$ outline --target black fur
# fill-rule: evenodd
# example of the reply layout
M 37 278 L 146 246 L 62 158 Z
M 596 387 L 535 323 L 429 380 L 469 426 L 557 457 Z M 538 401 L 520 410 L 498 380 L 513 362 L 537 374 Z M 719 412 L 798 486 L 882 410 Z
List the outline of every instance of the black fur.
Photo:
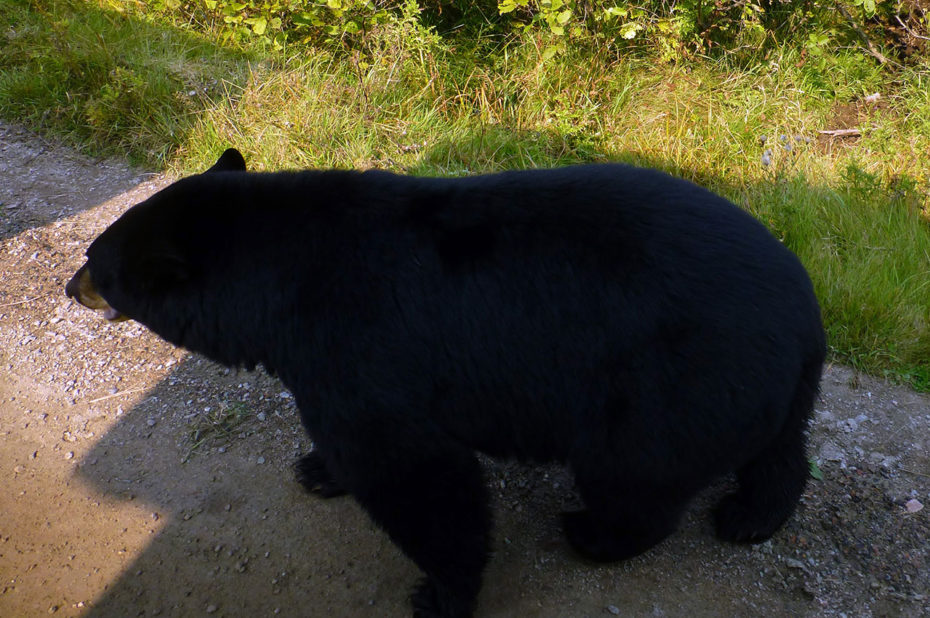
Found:
M 228 150 L 209 173 L 181 180 L 128 211 L 89 247 L 87 268 L 93 285 L 110 306 L 174 343 L 231 366 L 265 365 L 291 389 L 318 450 L 298 462 L 299 478 L 307 488 L 325 495 L 351 494 L 428 576 L 412 598 L 418 616 L 467 616 L 472 612 L 489 548 L 491 521 L 487 493 L 474 453 L 571 464 L 587 510 L 563 515 L 567 537 L 578 552 L 596 560 L 618 560 L 642 553 L 672 532 L 687 501 L 715 478 L 736 471 L 740 489 L 716 508 L 717 532 L 724 540 L 756 542 L 769 537 L 790 516 L 806 483 L 805 433 L 826 352 L 819 307 L 800 261 L 749 215 L 705 189 L 656 171 L 613 164 L 515 172 L 460 179 L 414 178 L 379 172 L 318 171 L 248 174 L 237 152 Z

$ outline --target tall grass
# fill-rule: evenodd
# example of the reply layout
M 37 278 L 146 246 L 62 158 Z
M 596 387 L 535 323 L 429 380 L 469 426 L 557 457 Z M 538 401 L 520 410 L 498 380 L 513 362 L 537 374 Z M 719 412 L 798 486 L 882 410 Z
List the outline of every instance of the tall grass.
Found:
M 372 32 L 365 48 L 342 54 L 310 49 L 280 53 L 221 49 L 206 39 L 161 23 L 146 23 L 74 2 L 16 3 L 0 8 L 0 16 L 18 21 L 0 53 L 0 114 L 67 136 L 91 149 L 118 150 L 178 174 L 205 169 L 225 146 L 240 147 L 253 169 L 297 167 L 378 167 L 418 174 L 459 175 L 519 167 L 538 167 L 611 160 L 658 167 L 709 186 L 754 213 L 806 263 L 821 299 L 834 357 L 867 371 L 899 378 L 925 390 L 930 388 L 930 62 L 891 72 L 853 50 L 808 57 L 786 44 L 757 57 L 737 55 L 679 65 L 661 64 L 646 55 L 617 57 L 576 47 L 550 59 L 544 54 L 549 42 L 539 34 L 506 42 L 440 37 L 409 16 Z M 860 138 L 825 138 L 818 130 L 861 127 Z M 55 79 L 37 76 L 37 66 L 51 66 Z M 875 93 L 882 96 L 870 104 L 864 97 Z
M 201 37 L 144 21 L 129 19 L 119 13 L 99 8 L 94 3 L 62 0 L 28 2 L 21 0 L 5 0 L 0 6 L 0 22 L 5 27 L 0 43 L 0 115 L 58 135 L 97 154 L 123 153 L 133 161 L 150 165 L 163 163 L 184 138 L 206 98 L 217 96 L 219 79 L 236 79 L 247 71 L 247 55 L 241 51 L 222 49 Z

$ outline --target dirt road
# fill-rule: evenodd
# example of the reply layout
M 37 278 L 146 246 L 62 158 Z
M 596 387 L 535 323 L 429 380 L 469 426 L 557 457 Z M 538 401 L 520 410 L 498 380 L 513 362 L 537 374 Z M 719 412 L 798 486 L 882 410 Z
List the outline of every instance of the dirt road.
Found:
M 0 521 L 0 616 L 76 615 L 99 616 L 408 616 L 407 594 L 419 574 L 349 498 L 322 501 L 301 491 L 290 470 L 295 457 L 310 445 L 299 429 L 292 398 L 278 382 L 261 373 L 232 372 L 165 344 L 134 323 L 110 324 L 63 297 L 62 286 L 82 261 L 85 246 L 126 208 L 168 183 L 113 161 L 93 161 L 13 126 L 0 124 Z M 557 512 L 574 499 L 571 476 L 561 469 L 488 463 L 488 481 L 495 490 L 495 549 L 480 601 L 479 616 L 917 616 L 930 615 L 930 398 L 835 366 L 826 373 L 810 444 L 824 479 L 812 481 L 797 515 L 773 540 L 756 547 L 732 547 L 713 538 L 708 509 L 727 486 L 726 481 L 702 495 L 689 510 L 678 533 L 642 557 L 610 567 L 585 564 L 571 555 L 557 528 Z

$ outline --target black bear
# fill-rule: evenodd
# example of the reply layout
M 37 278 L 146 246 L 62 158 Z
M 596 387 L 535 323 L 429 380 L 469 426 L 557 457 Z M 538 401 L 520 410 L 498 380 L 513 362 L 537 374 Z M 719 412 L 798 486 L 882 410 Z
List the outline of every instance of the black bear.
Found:
M 643 552 L 673 532 L 687 501 L 716 478 L 734 471 L 739 487 L 715 508 L 717 534 L 728 541 L 758 542 L 771 536 L 791 514 L 806 483 L 805 433 L 825 359 L 825 338 L 811 281 L 798 259 L 749 214 L 701 187 L 654 170 L 611 164 L 519 171 L 455 179 L 419 178 L 378 171 L 247 172 L 242 156 L 231 148 L 208 172 L 180 180 L 127 211 L 89 246 L 86 263 L 67 286 L 67 294 L 113 319 L 134 318 L 168 341 L 227 365 L 268 368 L 294 393 L 304 425 L 318 447 L 298 463 L 298 477 L 307 488 L 327 496 L 349 493 L 427 575 L 412 597 L 415 616 L 468 616 L 473 612 L 489 550 L 490 500 L 475 453 L 569 464 L 586 509 L 562 516 L 567 540 L 579 554 L 598 561 L 620 560 Z

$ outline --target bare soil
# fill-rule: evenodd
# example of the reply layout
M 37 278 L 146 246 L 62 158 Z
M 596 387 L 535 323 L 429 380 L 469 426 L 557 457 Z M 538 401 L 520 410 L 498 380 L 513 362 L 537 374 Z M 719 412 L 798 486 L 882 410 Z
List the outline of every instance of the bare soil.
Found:
M 125 209 L 170 182 L 112 161 L 94 161 L 11 125 L 0 124 L 0 599 L 0 616 L 76 615 L 99 616 L 407 616 L 407 594 L 419 574 L 349 498 L 322 500 L 304 493 L 292 476 L 292 462 L 311 445 L 300 429 L 293 401 L 279 382 L 260 372 L 233 372 L 166 344 L 133 322 L 110 324 L 64 297 L 62 286 L 82 262 L 85 246 Z M 811 433 L 811 449 L 824 478 L 812 481 L 795 518 L 768 543 L 752 547 L 728 545 L 713 537 L 707 510 L 729 486 L 727 479 L 703 494 L 686 514 L 679 532 L 645 555 L 615 566 L 595 566 L 574 558 L 559 532 L 556 513 L 575 500 L 570 474 L 555 466 L 536 468 L 488 461 L 487 475 L 496 497 L 495 549 L 480 600 L 479 616 L 562 617 L 615 615 L 646 616 L 928 616 L 930 606 L 930 398 L 839 366 L 828 368 Z

